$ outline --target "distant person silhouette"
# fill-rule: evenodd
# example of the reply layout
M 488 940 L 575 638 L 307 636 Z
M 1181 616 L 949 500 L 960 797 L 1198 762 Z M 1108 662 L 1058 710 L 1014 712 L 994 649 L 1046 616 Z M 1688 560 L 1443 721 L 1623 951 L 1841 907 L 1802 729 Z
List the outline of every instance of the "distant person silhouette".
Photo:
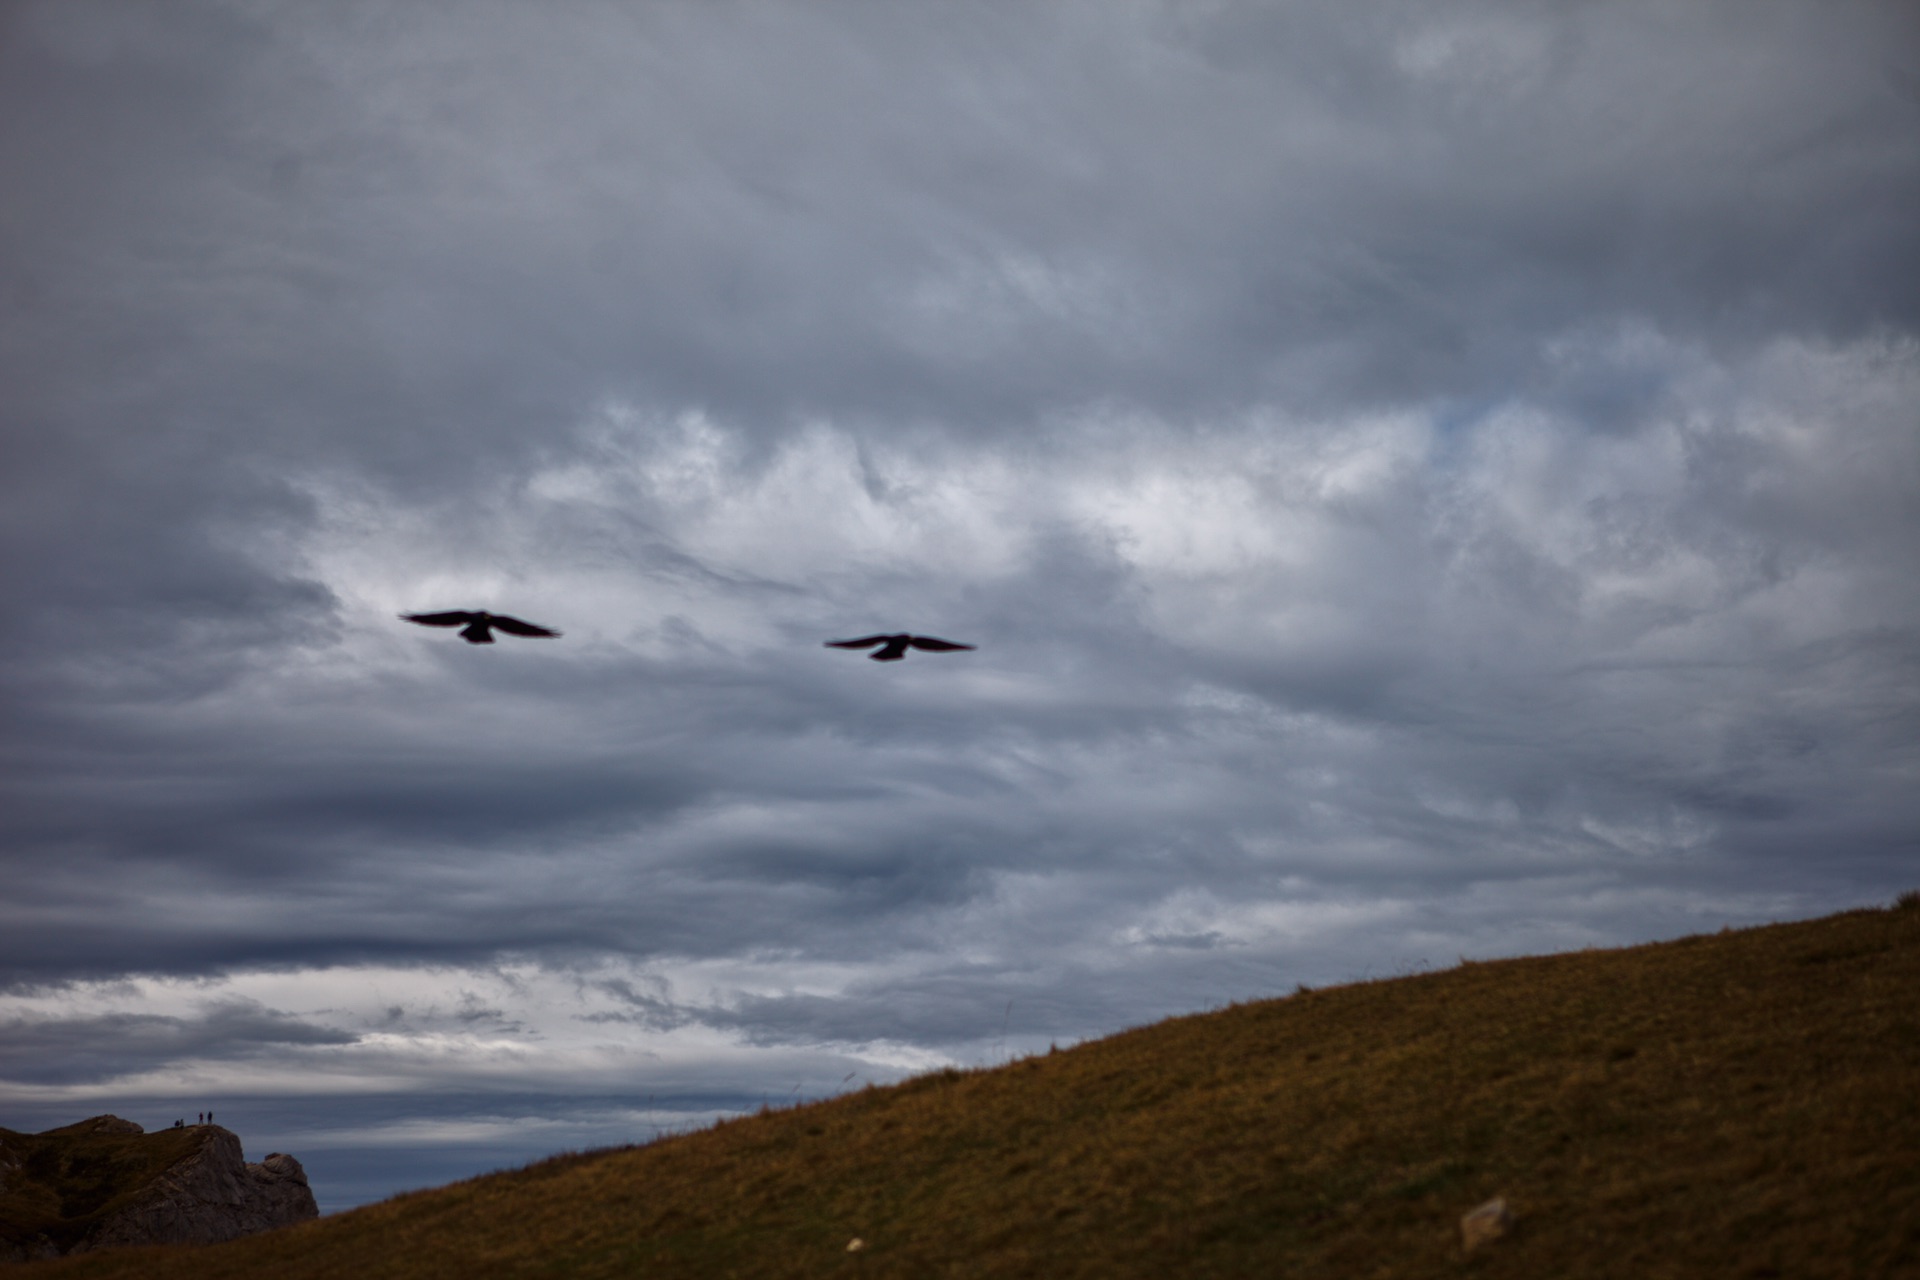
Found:
M 876 661 L 897 661 L 904 658 L 909 647 L 932 652 L 975 650 L 974 645 L 951 642 L 931 637 L 910 635 L 906 633 L 878 634 L 858 639 L 827 642 L 824 646 L 851 650 L 882 646 L 869 657 Z
M 558 637 L 563 633 L 504 615 L 497 615 L 484 611 L 446 611 L 448 612 L 398 615 L 401 619 L 427 626 L 442 627 L 465 627 L 459 634 L 471 644 L 492 644 L 495 640 L 490 630 L 495 629 L 517 636 L 544 638 Z

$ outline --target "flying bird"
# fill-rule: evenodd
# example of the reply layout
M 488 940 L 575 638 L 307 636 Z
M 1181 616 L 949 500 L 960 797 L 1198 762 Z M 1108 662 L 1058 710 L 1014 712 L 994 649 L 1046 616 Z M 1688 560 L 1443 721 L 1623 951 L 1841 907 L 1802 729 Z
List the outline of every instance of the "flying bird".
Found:
M 900 633 L 896 634 L 879 634 L 857 639 L 827 642 L 825 646 L 846 649 L 860 649 L 883 646 L 869 656 L 876 661 L 897 661 L 903 659 L 909 647 L 935 652 L 973 650 L 977 646 L 946 641 L 937 638 Z
M 483 611 L 448 611 L 446 612 L 398 615 L 404 620 L 427 626 L 444 627 L 463 626 L 460 636 L 472 644 L 492 644 L 495 640 L 490 630 L 497 629 L 512 635 L 528 637 L 559 637 L 560 632 L 504 615 L 498 615 Z

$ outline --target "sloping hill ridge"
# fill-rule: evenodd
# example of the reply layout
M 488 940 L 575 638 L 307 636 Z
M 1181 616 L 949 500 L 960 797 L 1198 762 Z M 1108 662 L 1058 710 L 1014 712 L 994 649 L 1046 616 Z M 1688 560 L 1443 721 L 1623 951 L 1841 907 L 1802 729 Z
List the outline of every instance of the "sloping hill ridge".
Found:
M 945 1072 L 637 1147 L 566 1156 L 223 1245 L 104 1253 L 19 1267 L 20 1277 L 305 1277 L 954 1276 L 1219 1277 L 1872 1276 L 1920 1275 L 1920 898 L 1897 907 L 1625 949 L 1512 960 L 1298 994 L 1165 1022 L 988 1071 Z M 1462 1213 L 1499 1194 L 1517 1215 L 1509 1235 L 1465 1254 L 1456 1225 Z

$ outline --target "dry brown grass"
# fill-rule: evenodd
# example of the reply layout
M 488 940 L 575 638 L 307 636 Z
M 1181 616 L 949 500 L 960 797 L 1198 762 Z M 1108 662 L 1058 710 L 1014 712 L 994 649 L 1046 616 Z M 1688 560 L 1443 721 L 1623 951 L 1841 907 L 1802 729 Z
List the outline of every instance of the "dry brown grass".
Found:
M 634 1148 L 560 1158 L 225 1245 L 98 1255 L 20 1267 L 20 1279 L 67 1278 L 684 1276 L 1475 1276 L 1767 1277 L 1920 1275 L 1920 909 L 1906 906 L 1634 948 L 1507 961 L 1313 992 L 1170 1021 L 992 1071 L 943 1073 Z M 1468 1256 L 1457 1243 L 1458 1216 L 1497 1193 L 1518 1213 L 1514 1234 Z

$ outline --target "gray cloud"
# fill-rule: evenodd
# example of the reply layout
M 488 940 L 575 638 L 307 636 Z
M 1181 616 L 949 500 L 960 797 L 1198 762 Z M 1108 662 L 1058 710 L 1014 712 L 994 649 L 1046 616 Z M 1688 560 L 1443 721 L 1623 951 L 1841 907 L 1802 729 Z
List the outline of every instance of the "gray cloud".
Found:
M 209 1056 L 246 1058 L 273 1046 L 351 1044 L 357 1037 L 245 1001 L 216 1002 L 194 1017 L 116 1014 L 58 1019 L 9 1019 L 0 1026 L 0 1073 L 7 1079 L 33 1083 L 89 1083 L 135 1074 L 187 1058 Z

